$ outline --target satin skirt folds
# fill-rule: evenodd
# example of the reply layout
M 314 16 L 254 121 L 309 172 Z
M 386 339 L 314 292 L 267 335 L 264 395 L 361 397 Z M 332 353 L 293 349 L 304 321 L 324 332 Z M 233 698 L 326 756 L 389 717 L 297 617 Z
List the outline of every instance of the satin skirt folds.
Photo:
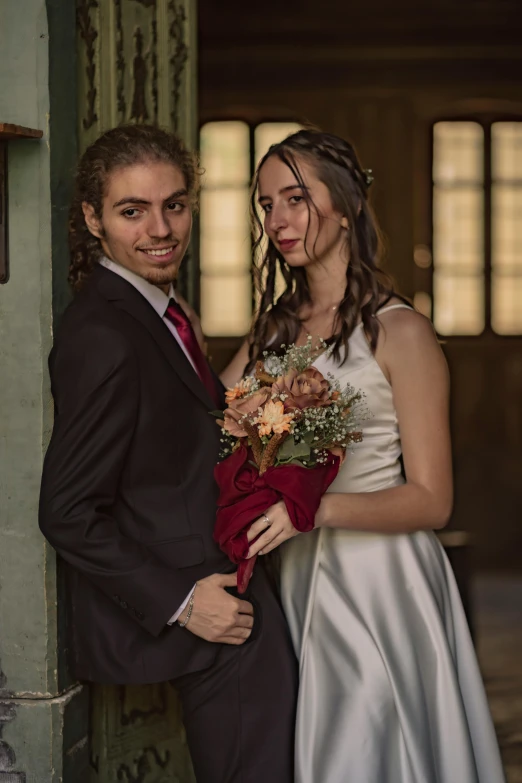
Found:
M 390 536 L 324 529 L 296 537 L 284 546 L 282 577 L 283 602 L 300 664 L 300 680 L 296 748 L 296 783 L 504 783 L 497 743 L 469 631 L 451 568 L 437 538 L 431 533 Z

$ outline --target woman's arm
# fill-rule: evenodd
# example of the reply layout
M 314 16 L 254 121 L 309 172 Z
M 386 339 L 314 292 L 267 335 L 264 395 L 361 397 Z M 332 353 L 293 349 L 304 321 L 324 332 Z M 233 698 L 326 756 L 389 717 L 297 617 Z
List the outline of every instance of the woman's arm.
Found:
M 392 385 L 394 402 L 399 422 L 402 450 L 407 481 L 404 485 L 371 493 L 325 495 L 315 522 L 321 526 L 385 532 L 411 531 L 424 528 L 441 528 L 447 523 L 452 507 L 452 484 L 451 451 L 449 428 L 449 380 L 446 362 L 429 321 L 419 314 L 404 310 L 389 312 L 388 318 L 382 317 L 383 326 L 382 343 L 377 356 Z
M 404 485 L 369 493 L 329 493 L 324 496 L 316 518 L 316 526 L 388 533 L 409 532 L 422 529 L 442 528 L 447 522 L 452 509 L 452 476 L 449 425 L 449 377 L 446 363 L 430 322 L 418 313 L 398 309 L 382 316 L 382 327 L 376 357 L 392 386 L 394 402 L 398 417 L 404 463 L 407 481 Z M 250 556 L 263 549 L 263 555 L 295 534 L 283 504 L 277 504 L 266 512 L 273 523 L 251 548 Z M 267 526 L 259 520 L 251 530 L 250 541 Z M 357 459 L 356 453 L 346 458 Z
M 243 376 L 244 372 L 249 360 L 249 351 L 250 343 L 248 338 L 246 338 L 238 351 L 228 366 L 224 369 L 220 375 L 220 378 L 225 387 L 230 388 L 236 385 Z

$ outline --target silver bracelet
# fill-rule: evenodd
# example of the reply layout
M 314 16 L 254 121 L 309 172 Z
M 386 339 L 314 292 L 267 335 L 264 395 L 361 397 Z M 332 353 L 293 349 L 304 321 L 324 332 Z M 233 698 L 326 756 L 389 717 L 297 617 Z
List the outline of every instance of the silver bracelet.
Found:
M 186 626 L 190 619 L 193 611 L 195 592 L 197 586 L 197 582 L 195 586 L 189 601 L 189 605 L 187 615 L 184 621 L 178 621 L 178 625 L 182 628 Z

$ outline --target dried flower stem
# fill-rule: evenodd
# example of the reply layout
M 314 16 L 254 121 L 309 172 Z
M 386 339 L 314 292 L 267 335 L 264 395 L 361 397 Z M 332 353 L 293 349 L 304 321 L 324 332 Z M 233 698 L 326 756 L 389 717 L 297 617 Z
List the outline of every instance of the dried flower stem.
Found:
M 250 439 L 252 451 L 256 464 L 260 467 L 263 457 L 263 445 L 255 426 L 247 420 L 244 420 L 241 425 Z
M 266 470 L 274 464 L 278 449 L 289 433 L 284 431 L 283 433 L 273 435 L 269 442 L 265 447 L 259 467 L 259 474 L 263 475 Z

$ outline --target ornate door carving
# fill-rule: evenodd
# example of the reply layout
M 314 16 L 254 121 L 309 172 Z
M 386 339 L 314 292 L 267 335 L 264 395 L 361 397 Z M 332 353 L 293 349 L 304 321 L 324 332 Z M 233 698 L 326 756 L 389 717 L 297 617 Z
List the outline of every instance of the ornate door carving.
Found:
M 80 152 L 104 130 L 125 122 L 148 122 L 176 130 L 192 146 L 195 140 L 195 68 L 196 62 L 195 3 L 188 0 L 77 0 L 79 133 Z
M 196 125 L 195 52 L 195 3 L 190 0 L 77 0 L 78 104 L 78 136 L 80 153 L 106 129 L 128 122 L 146 122 L 177 131 L 190 147 L 194 146 Z M 192 783 L 194 779 L 182 724 L 180 706 L 176 695 L 169 683 L 150 686 L 91 686 L 90 755 L 92 783 Z M 184 291 L 188 288 L 185 271 L 184 280 L 180 281 Z

